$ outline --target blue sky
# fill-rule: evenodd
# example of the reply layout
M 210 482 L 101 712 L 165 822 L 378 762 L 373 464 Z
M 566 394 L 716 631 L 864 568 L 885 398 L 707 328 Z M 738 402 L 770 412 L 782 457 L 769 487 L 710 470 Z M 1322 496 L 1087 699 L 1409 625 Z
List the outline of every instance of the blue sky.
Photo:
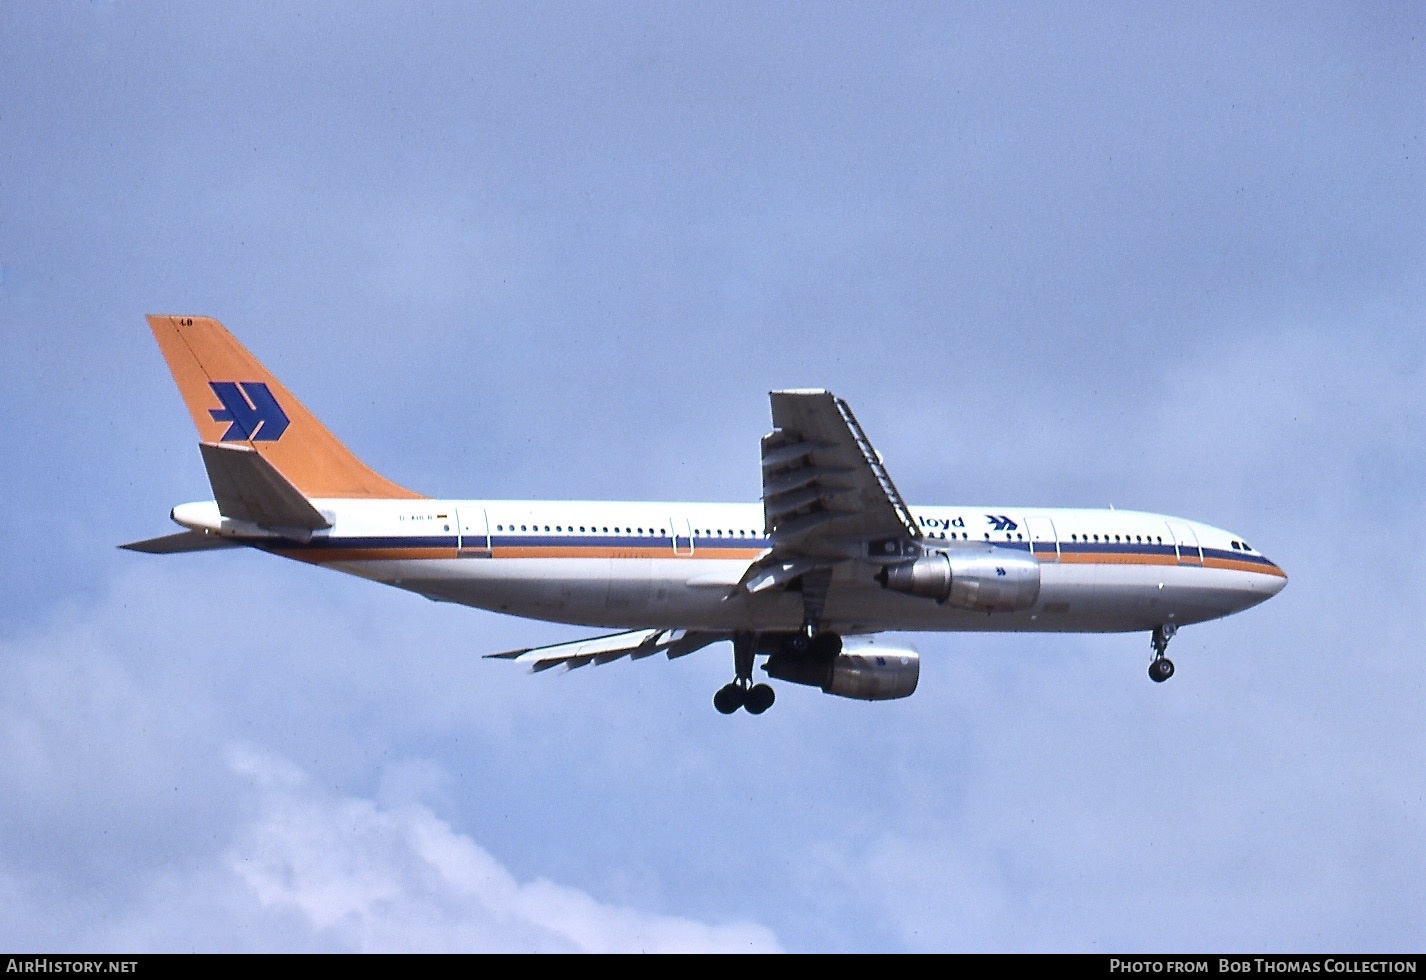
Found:
M 0 332 L 4 345 L 0 599 L 0 947 L 63 950 L 704 949 L 818 951 L 1067 950 L 1410 951 L 1426 945 L 1426 751 L 1420 647 L 1426 368 L 1426 13 L 1416 4 L 970 5 L 96 4 L 0 5 Z M 394 480 L 437 496 L 753 501 L 770 388 L 824 386 L 849 399 L 909 501 L 1134 507 L 1231 527 L 1289 570 L 1288 590 L 1249 613 L 1180 632 L 1171 684 L 1149 683 L 1147 636 L 920 636 L 922 688 L 908 701 L 864 705 L 785 685 L 767 716 L 717 716 L 709 699 L 731 673 L 726 651 L 534 677 L 479 654 L 580 633 L 442 605 L 250 553 L 148 558 L 113 546 L 166 531 L 170 506 L 209 495 L 190 424 L 142 318 L 150 311 L 218 316 L 362 457 Z

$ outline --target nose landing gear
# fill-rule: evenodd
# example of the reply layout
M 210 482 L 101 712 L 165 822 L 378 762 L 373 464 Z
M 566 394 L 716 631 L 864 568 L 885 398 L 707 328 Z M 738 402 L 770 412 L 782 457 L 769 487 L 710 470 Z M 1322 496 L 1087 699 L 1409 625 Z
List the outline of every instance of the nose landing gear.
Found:
M 1149 678 L 1157 683 L 1161 683 L 1173 676 L 1175 669 L 1173 662 L 1165 656 L 1165 651 L 1170 640 L 1177 631 L 1177 625 L 1169 623 L 1155 627 L 1151 635 L 1151 646 L 1154 653 L 1154 657 L 1148 669 Z

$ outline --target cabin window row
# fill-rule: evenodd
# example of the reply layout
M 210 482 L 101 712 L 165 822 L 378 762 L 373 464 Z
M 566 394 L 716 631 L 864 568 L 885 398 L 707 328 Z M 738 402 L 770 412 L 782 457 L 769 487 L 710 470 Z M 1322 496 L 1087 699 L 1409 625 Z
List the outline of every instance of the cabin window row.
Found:
M 1112 540 L 1116 542 L 1133 543 L 1163 543 L 1162 537 L 1135 535 L 1113 535 Z M 1070 536 L 1072 542 L 1101 542 L 1101 534 L 1081 534 L 1075 533 Z M 1014 533 L 1006 532 L 1005 541 L 1025 541 L 1023 533 Z M 947 540 L 947 534 L 944 530 L 940 532 L 931 532 L 927 537 L 938 540 Z M 1111 536 L 1105 533 L 1102 537 L 1102 542 L 1110 542 Z M 968 540 L 968 534 L 962 531 L 958 537 L 963 540 Z M 991 534 L 987 531 L 984 535 L 984 540 L 991 541 Z M 956 532 L 950 532 L 949 538 L 954 541 L 957 537 Z M 1247 550 L 1245 545 L 1243 550 Z
M 537 525 L 520 524 L 518 528 L 521 532 L 591 533 L 641 535 L 668 537 L 669 531 L 663 528 L 591 526 Z M 692 534 L 696 537 L 713 537 L 746 538 L 759 536 L 757 531 L 724 529 L 693 529 Z M 1163 544 L 1163 536 L 1125 535 L 1112 535 L 1112 542 Z M 1070 540 L 1075 543 L 1111 542 L 1111 535 L 1071 533 Z M 1245 542 L 1234 540 L 1230 543 L 1234 550 L 1252 551 Z M 496 531 L 500 533 L 516 531 L 517 525 L 497 524 Z M 1013 534 L 1006 532 L 1006 541 L 1024 540 L 1022 532 Z M 941 531 L 929 536 L 941 540 L 947 539 L 947 532 Z M 968 534 L 963 531 L 960 535 L 961 540 L 968 540 Z M 992 540 L 989 532 L 984 535 L 986 541 Z M 950 532 L 950 539 L 956 539 L 956 532 Z
M 1116 535 L 1111 536 L 1114 542 L 1137 543 L 1163 544 L 1162 536 L 1144 535 Z M 1071 534 L 1071 542 L 1078 542 L 1101 542 L 1101 534 Z M 1106 543 L 1110 542 L 1111 538 L 1109 534 L 1102 535 L 1102 541 Z
M 591 526 L 537 525 L 512 525 L 497 524 L 496 529 L 497 533 L 520 531 L 525 532 L 587 533 L 643 535 L 669 537 L 669 530 L 665 528 Z M 756 537 L 758 532 L 745 530 L 717 529 L 694 529 L 692 535 L 706 537 Z

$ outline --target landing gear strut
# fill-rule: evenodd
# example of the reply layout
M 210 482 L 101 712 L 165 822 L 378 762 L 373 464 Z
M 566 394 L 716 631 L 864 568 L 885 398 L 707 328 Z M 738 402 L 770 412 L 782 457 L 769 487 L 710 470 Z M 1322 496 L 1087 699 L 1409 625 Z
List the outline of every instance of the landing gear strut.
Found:
M 830 662 L 840 654 L 842 647 L 841 637 L 837 633 L 822 630 L 820 624 L 832 576 L 831 569 L 819 569 L 804 574 L 799 581 L 803 607 L 803 626 L 786 641 L 786 649 L 796 657 L 809 656 L 815 660 Z
M 734 635 L 735 679 L 717 691 L 713 699 L 714 706 L 722 714 L 730 714 L 743 707 L 751 714 L 758 715 L 770 708 L 775 699 L 775 692 L 768 684 L 752 684 L 753 663 L 757 637 L 753 633 L 741 632 Z
M 1154 657 L 1148 669 L 1149 676 L 1155 683 L 1161 683 L 1173 676 L 1175 670 L 1173 662 L 1165 656 L 1165 651 L 1170 640 L 1177 631 L 1177 625 L 1169 623 L 1155 627 L 1151 635 L 1151 645 L 1154 653 Z

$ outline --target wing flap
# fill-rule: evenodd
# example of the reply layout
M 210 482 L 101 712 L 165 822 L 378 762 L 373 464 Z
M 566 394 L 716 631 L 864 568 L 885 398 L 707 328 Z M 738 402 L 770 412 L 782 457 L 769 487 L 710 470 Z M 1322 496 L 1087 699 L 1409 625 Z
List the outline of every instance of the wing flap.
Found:
M 824 510 L 850 513 L 855 510 L 854 502 L 855 492 L 852 488 L 836 488 L 822 484 L 805 487 L 797 491 L 764 497 L 765 513 L 771 516 L 782 516 L 818 503 Z
M 832 567 L 830 563 L 811 559 L 797 559 L 780 561 L 770 556 L 755 563 L 750 566 L 739 584 L 749 593 L 758 593 L 773 588 L 781 588 L 787 586 L 794 580 L 808 573 Z
M 764 470 L 780 468 L 799 461 L 813 452 L 821 448 L 830 448 L 816 443 L 804 441 L 799 441 L 783 445 L 764 453 L 762 463 Z
M 597 666 L 627 657 L 641 659 L 662 652 L 672 659 L 689 654 L 728 637 L 728 633 L 661 629 L 645 629 L 540 647 L 520 649 L 485 655 L 489 658 L 512 660 L 530 665 L 531 672 L 539 672 L 562 666 L 570 670 L 593 664 Z

